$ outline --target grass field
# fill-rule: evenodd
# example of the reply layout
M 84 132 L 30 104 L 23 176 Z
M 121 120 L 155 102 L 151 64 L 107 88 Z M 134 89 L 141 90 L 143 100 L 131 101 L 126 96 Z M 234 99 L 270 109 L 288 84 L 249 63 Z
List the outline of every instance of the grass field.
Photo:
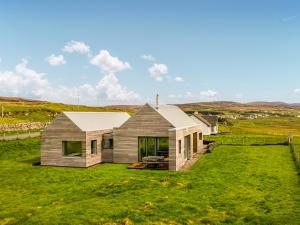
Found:
M 238 135 L 247 135 L 251 134 L 264 135 L 270 135 L 287 136 L 289 135 L 300 136 L 300 118 L 287 116 L 283 116 L 281 117 L 277 117 L 259 118 L 251 120 L 242 119 L 234 120 L 232 122 L 232 126 L 221 126 L 220 129 L 223 132 L 227 132 Z
M 127 170 L 126 165 L 110 164 L 104 164 L 88 169 L 32 166 L 33 162 L 39 161 L 39 139 L 27 139 L 18 141 L 0 142 L 0 224 L 62 224 L 103 224 L 107 223 L 128 224 L 288 224 L 299 224 L 300 218 L 300 193 L 299 178 L 288 146 L 219 146 L 212 153 L 204 155 L 190 171 L 184 172 L 153 171 L 145 170 Z

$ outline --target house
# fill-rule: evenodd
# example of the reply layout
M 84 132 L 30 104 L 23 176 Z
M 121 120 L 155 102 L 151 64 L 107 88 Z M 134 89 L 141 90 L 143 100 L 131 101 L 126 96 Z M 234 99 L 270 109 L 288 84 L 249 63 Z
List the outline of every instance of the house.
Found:
M 203 149 L 203 139 L 201 126 L 192 119 L 184 112 L 179 107 L 171 105 L 152 105 L 147 103 L 134 115 L 118 128 L 113 129 L 114 146 L 113 153 L 113 163 L 131 163 L 141 161 L 146 156 L 163 156 L 169 159 L 169 170 L 176 171 L 180 169 L 187 161 L 192 158 L 194 154 L 201 152 Z
M 113 162 L 113 128 L 120 126 L 131 117 L 128 114 L 123 112 L 63 112 L 55 118 L 53 122 L 41 133 L 41 165 L 65 166 L 76 167 L 88 167 L 103 162 Z
M 218 118 L 217 116 L 205 115 L 200 114 L 196 112 L 190 116 L 194 121 L 200 125 L 203 132 L 203 135 L 207 135 L 216 134 L 218 133 Z

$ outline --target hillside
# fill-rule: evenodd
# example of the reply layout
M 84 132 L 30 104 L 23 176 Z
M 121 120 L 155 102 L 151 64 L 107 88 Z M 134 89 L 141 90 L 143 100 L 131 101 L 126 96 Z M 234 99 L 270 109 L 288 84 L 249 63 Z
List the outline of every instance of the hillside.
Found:
M 300 104 L 291 104 L 280 102 L 259 102 L 245 103 L 241 103 L 225 101 L 216 101 L 214 102 L 205 102 L 193 103 L 177 104 L 181 109 L 188 112 L 199 111 L 204 113 L 209 112 L 215 112 L 216 114 L 237 113 L 248 113 L 246 112 L 254 113 L 265 112 L 267 111 L 273 113 L 280 113 L 285 112 L 295 114 L 297 114 L 300 109 Z
M 113 107 L 115 108 L 101 107 L 93 107 L 81 105 L 71 105 L 59 103 L 53 103 L 44 101 L 40 101 L 18 98 L 14 98 L 0 97 L 0 111 L 3 105 L 3 118 L 1 118 L 1 111 L 0 114 L 0 124 L 9 124 L 22 123 L 39 122 L 46 123 L 50 121 L 59 113 L 63 111 L 90 111 L 94 112 L 113 111 L 125 111 L 131 114 L 134 110 L 127 108 L 121 108 Z

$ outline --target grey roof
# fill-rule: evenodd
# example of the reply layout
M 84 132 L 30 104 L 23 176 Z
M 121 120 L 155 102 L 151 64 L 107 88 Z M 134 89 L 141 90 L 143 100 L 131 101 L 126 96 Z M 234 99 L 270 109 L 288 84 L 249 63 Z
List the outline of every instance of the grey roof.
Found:
M 130 118 L 129 114 L 124 112 L 63 112 L 71 121 L 83 131 L 92 131 L 110 129 L 121 126 L 122 124 Z
M 204 123 L 208 126 L 212 126 L 212 124 L 201 115 L 199 114 L 192 114 L 190 117 L 195 121 L 198 123 L 200 122 L 198 121 L 202 121 Z
M 207 121 L 213 126 L 216 126 L 218 122 L 218 117 L 217 116 L 209 115 L 202 115 L 203 118 Z
M 190 118 L 187 114 L 178 107 L 173 105 L 159 105 L 157 109 L 156 106 L 149 104 L 147 104 L 151 107 L 156 111 L 162 116 L 176 128 L 187 127 L 195 126 L 198 125 L 194 120 Z

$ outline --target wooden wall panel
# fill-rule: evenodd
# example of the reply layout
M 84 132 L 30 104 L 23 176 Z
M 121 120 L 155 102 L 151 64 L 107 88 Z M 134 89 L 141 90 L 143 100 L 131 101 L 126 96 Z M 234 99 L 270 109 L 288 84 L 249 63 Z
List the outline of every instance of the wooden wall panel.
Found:
M 153 109 L 150 106 L 146 105 L 141 109 L 133 116 L 119 128 L 114 129 L 114 142 L 113 161 L 117 163 L 130 163 L 138 161 L 138 137 L 141 136 L 166 137 L 170 136 L 169 135 L 168 129 L 173 127 L 172 125 Z
M 41 132 L 41 165 L 65 166 L 76 167 L 86 167 L 86 157 L 85 153 L 86 145 L 86 136 L 85 132 L 81 131 L 76 125 L 63 114 L 59 114 L 54 120 L 45 130 Z M 63 156 L 62 141 L 82 141 L 82 147 L 83 151 L 82 153 L 82 157 L 69 157 Z

